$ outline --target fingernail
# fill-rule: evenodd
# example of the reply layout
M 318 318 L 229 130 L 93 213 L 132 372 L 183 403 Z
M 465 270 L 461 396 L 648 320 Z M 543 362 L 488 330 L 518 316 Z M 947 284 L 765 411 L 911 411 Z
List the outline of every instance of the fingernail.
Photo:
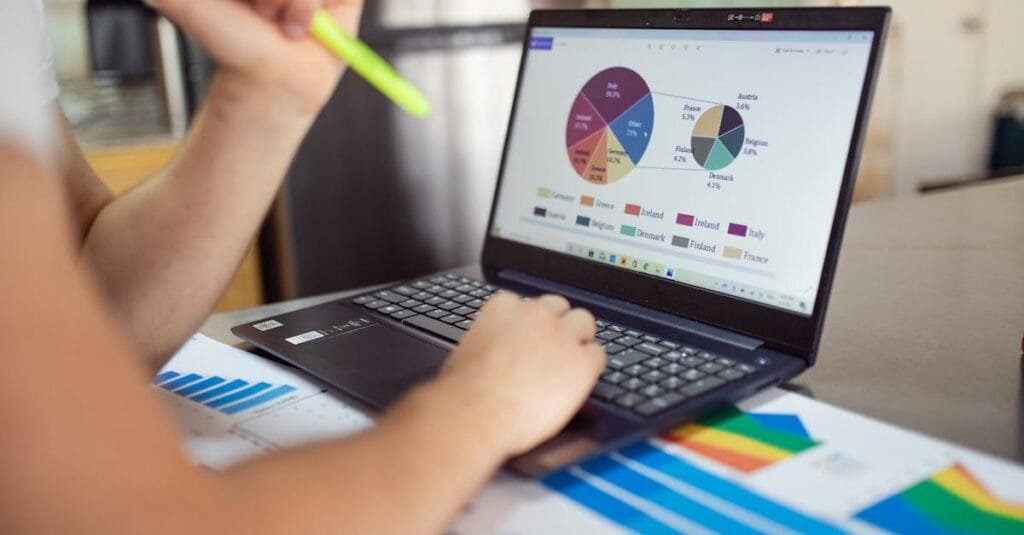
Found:
M 286 34 L 292 38 L 298 39 L 299 38 L 305 37 L 307 31 L 305 27 L 299 24 L 291 23 L 285 25 L 284 29 Z

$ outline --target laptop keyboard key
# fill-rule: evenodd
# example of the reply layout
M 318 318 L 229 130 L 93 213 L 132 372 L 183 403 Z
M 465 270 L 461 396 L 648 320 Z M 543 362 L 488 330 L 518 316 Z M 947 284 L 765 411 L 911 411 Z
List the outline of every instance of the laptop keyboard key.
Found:
M 364 305 L 376 299 L 371 295 L 363 295 L 353 299 L 352 302 L 358 305 Z
M 652 384 L 645 387 L 641 390 L 641 393 L 648 397 L 655 397 L 662 393 L 664 390 L 663 388 L 657 385 Z
M 618 333 L 613 331 L 608 330 L 597 333 L 597 337 L 607 341 L 613 341 L 621 337 L 622 335 Z
M 634 391 L 642 388 L 648 384 L 640 379 L 634 377 L 619 383 L 619 386 L 627 390 Z
M 607 343 L 604 347 L 606 354 L 611 355 L 616 354 L 626 349 L 624 346 L 619 345 L 615 343 Z
M 390 291 L 379 291 L 374 294 L 377 299 L 389 302 L 390 303 L 399 303 L 407 299 L 407 297 Z
M 609 371 L 611 372 L 606 372 L 601 376 L 601 381 L 611 384 L 617 384 L 629 378 L 629 376 L 621 372 L 617 371 Z
M 722 365 L 712 362 L 708 362 L 696 368 L 705 373 L 711 374 L 716 373 L 724 368 Z
M 660 358 L 674 362 L 679 360 L 683 357 L 681 353 L 677 351 L 672 350 L 662 354 Z
M 411 325 L 424 330 L 453 342 L 458 343 L 465 334 L 467 332 L 456 327 L 426 316 L 418 315 L 403 320 L 404 323 Z
M 388 305 L 378 308 L 377 311 L 378 313 L 389 315 L 402 310 L 402 308 L 396 305 Z
M 683 372 L 688 369 L 677 363 L 672 362 L 662 367 L 661 371 L 669 375 L 675 375 Z
M 650 416 L 676 405 L 686 398 L 676 393 L 670 392 L 650 400 L 636 407 L 634 411 L 644 416 Z
M 646 373 L 650 369 L 640 364 L 635 364 L 625 368 L 624 372 L 630 375 L 637 376 Z
M 436 319 L 446 316 L 449 314 L 446 310 L 437 309 L 427 313 L 426 315 L 431 318 Z
M 659 385 L 666 389 L 675 390 L 685 385 L 687 382 L 677 377 L 668 377 L 659 383 Z
M 610 401 L 625 393 L 625 390 L 614 385 L 602 382 L 599 382 L 595 387 L 592 393 L 593 396 L 601 400 Z
M 649 342 L 644 342 L 633 346 L 637 350 L 643 351 L 652 355 L 660 355 L 668 350 L 660 345 L 656 345 Z
M 654 344 L 661 342 L 661 339 L 657 337 L 650 335 L 645 335 L 641 337 L 641 338 L 646 342 Z
M 380 300 L 375 300 L 369 302 L 364 305 L 367 308 L 375 310 L 388 305 L 388 302 Z
M 414 312 L 422 314 L 435 310 L 435 307 L 427 304 L 422 304 L 412 309 Z
M 711 376 L 700 379 L 678 390 L 679 393 L 688 397 L 694 397 L 700 395 L 720 386 L 726 382 L 716 377 Z
M 635 337 L 630 336 L 626 335 L 628 336 L 623 336 L 614 340 L 618 344 L 630 347 L 641 343 L 641 340 Z
M 390 315 L 392 316 L 390 317 L 400 320 L 417 315 L 417 313 L 410 310 L 401 310 Z
M 442 298 L 436 296 L 426 300 L 425 303 L 429 305 L 436 306 L 440 305 L 442 303 L 446 302 L 446 300 Z
M 410 296 L 418 292 L 416 289 L 406 285 L 402 285 L 391 289 L 392 291 L 398 294 L 406 296 Z
M 680 348 L 680 344 L 666 340 L 662 340 L 660 343 L 664 346 L 670 349 L 675 350 L 679 349 Z
M 452 310 L 452 313 L 460 315 L 465 316 L 471 313 L 475 312 L 475 309 L 468 307 L 463 306 Z
M 465 294 L 452 297 L 452 301 L 462 304 L 464 304 L 474 299 L 473 297 Z
M 442 309 L 447 310 L 453 310 L 459 308 L 459 304 L 452 301 L 446 301 L 436 306 Z
M 446 316 L 439 319 L 442 321 L 451 324 L 455 324 L 466 319 L 462 316 L 454 314 L 450 314 Z
M 625 350 L 609 357 L 608 362 L 608 367 L 615 369 L 625 368 L 650 357 L 645 353 L 633 350 Z
M 665 378 L 667 376 L 662 372 L 657 370 L 653 370 L 641 375 L 642 379 L 652 383 L 657 382 Z
M 655 369 L 659 368 L 666 364 L 666 361 L 658 357 L 653 357 L 643 361 L 644 365 L 649 367 Z
M 487 302 L 480 299 L 474 299 L 464 304 L 477 310 L 478 309 L 480 308 Z
M 696 369 L 690 369 L 679 376 L 688 381 L 695 381 L 705 376 L 706 374 Z
M 405 308 L 415 308 L 423 303 L 414 299 L 408 299 L 398 304 Z
M 687 357 L 682 360 L 681 364 L 688 367 L 696 367 L 705 364 L 704 360 L 697 357 L 691 357 Z
M 465 320 L 456 324 L 456 326 L 462 329 L 468 330 L 471 326 L 472 324 L 472 320 Z
M 423 301 L 430 298 L 434 296 L 428 292 L 421 291 L 411 296 L 411 298 L 416 300 Z
M 728 368 L 718 373 L 717 376 L 727 381 L 733 381 L 742 378 L 745 374 L 742 372 L 733 368 Z
M 633 393 L 628 393 L 621 396 L 615 400 L 616 404 L 624 408 L 630 409 L 643 401 L 643 397 Z

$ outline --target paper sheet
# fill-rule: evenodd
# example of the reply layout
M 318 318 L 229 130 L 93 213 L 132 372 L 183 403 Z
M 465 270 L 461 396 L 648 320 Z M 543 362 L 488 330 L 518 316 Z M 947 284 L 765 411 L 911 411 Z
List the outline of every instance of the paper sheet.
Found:
M 866 418 L 795 394 L 773 389 L 744 402 L 736 409 L 562 471 L 540 481 L 530 481 L 499 473 L 452 528 L 455 533 L 615 533 L 728 532 L 811 533 L 950 532 L 1005 533 L 1024 532 L 1024 467 Z M 195 461 L 214 468 L 222 468 L 268 451 L 312 441 L 342 437 L 373 425 L 367 416 L 336 398 L 320 385 L 287 368 L 197 335 L 166 366 L 156 387 L 182 429 L 187 450 Z

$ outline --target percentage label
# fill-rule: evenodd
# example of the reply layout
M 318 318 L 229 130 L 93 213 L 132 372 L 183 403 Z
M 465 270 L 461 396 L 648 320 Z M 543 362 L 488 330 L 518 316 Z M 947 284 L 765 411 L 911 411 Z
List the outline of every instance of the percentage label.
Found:
M 736 109 L 739 110 L 750 110 L 750 104 L 748 103 L 737 103 Z
M 756 156 L 758 155 L 758 151 L 754 148 L 746 148 L 743 150 L 743 154 L 746 155 L 752 156 Z
M 612 164 L 617 164 L 621 163 L 621 159 L 617 156 L 608 156 L 608 162 Z
M 685 121 L 694 121 L 696 118 L 694 114 L 689 113 L 686 113 L 682 114 L 681 119 Z
M 675 155 L 674 157 L 674 161 L 680 163 L 687 163 L 687 161 L 688 161 L 686 157 L 682 155 Z
M 614 98 L 616 99 L 621 98 L 621 94 L 619 91 L 615 90 L 610 90 L 606 91 L 606 97 L 609 98 Z
M 627 129 L 626 132 L 626 136 L 629 137 L 639 137 L 639 133 L 637 130 L 633 129 Z
M 713 181 L 709 181 L 708 183 L 707 181 L 707 186 L 709 189 L 716 190 L 721 190 L 721 184 L 717 182 Z
M 573 126 L 574 129 L 579 130 L 589 130 L 589 126 L 587 123 L 583 122 L 575 122 Z

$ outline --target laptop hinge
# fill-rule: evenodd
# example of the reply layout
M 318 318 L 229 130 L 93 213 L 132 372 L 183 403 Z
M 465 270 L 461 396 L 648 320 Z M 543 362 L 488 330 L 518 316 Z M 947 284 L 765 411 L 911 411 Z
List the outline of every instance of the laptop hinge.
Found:
M 763 340 L 740 334 L 624 301 L 531 275 L 513 269 L 503 269 L 498 272 L 498 277 L 535 288 L 545 292 L 557 293 L 575 301 L 590 304 L 624 314 L 641 318 L 647 321 L 683 331 L 748 350 L 754 350 L 766 344 Z

